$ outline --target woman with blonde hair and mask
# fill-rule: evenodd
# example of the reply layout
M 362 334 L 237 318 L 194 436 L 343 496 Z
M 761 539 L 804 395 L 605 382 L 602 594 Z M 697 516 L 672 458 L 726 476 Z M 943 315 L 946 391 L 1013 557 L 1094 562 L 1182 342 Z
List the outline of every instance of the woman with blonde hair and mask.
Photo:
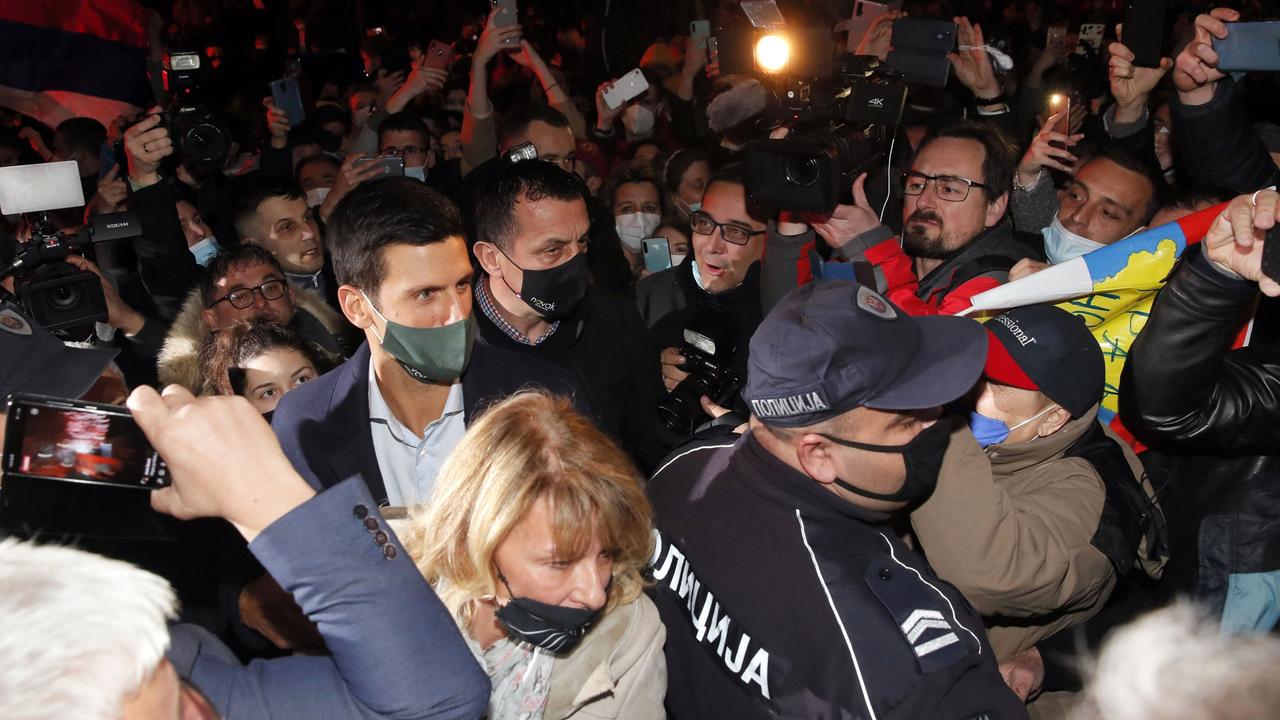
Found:
M 449 609 L 492 681 L 489 720 L 556 718 L 663 718 L 666 684 L 665 629 L 652 602 L 643 593 L 643 571 L 652 554 L 651 511 L 637 471 L 617 445 L 574 409 L 569 399 L 530 390 L 491 406 L 469 430 L 443 466 L 427 502 L 410 510 L 407 527 L 400 534 L 409 553 Z

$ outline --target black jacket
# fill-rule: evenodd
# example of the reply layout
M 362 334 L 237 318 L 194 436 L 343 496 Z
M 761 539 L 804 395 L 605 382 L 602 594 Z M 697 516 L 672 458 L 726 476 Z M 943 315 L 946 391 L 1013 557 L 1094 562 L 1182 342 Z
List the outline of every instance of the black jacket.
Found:
M 1201 106 L 1185 106 L 1175 98 L 1170 102 L 1171 116 L 1180 165 L 1178 175 L 1191 185 L 1238 194 L 1248 193 L 1270 185 L 1280 183 L 1280 171 L 1251 125 L 1239 88 L 1228 76 L 1219 82 L 1214 97 Z
M 970 718 L 1026 718 L 1025 707 L 1003 683 L 980 618 L 955 588 L 944 582 L 884 524 L 888 517 L 853 506 L 776 458 L 748 434 L 735 440 L 684 449 L 656 474 L 648 487 L 656 517 L 655 585 L 649 590 L 667 628 L 668 712 L 674 719 L 804 717 L 958 720 Z
M 551 336 L 537 345 L 523 344 L 512 339 L 477 307 L 474 311 L 482 339 L 488 344 L 511 352 L 529 355 L 573 372 L 595 411 L 598 426 L 620 443 L 644 471 L 652 471 L 666 450 L 657 442 L 653 432 L 657 418 L 655 409 L 662 392 L 657 357 L 648 346 L 644 325 L 633 307 L 605 293 L 590 289 L 574 315 L 563 320 Z M 476 282 L 488 282 L 482 276 Z
M 361 476 L 378 505 L 387 505 L 387 496 L 371 435 L 368 396 L 370 350 L 366 342 L 343 365 L 285 395 L 273 415 L 272 426 L 285 453 L 296 470 L 317 490 L 332 487 L 353 476 Z M 468 426 L 487 405 L 527 387 L 539 387 L 570 397 L 577 397 L 578 385 L 568 373 L 535 359 L 526 359 L 477 341 L 467 368 L 462 377 L 465 422 Z
M 1125 426 L 1153 448 L 1142 457 L 1154 485 L 1166 489 L 1162 499 L 1168 524 L 1170 559 L 1163 578 L 1169 592 L 1190 593 L 1224 616 L 1224 623 L 1270 629 L 1280 615 L 1280 604 L 1270 592 L 1254 593 L 1248 584 L 1259 581 L 1280 582 L 1280 347 L 1274 343 L 1227 351 L 1257 291 L 1255 284 L 1223 276 L 1203 255 L 1192 250 L 1157 297 L 1147 324 L 1132 346 L 1121 378 L 1120 407 Z

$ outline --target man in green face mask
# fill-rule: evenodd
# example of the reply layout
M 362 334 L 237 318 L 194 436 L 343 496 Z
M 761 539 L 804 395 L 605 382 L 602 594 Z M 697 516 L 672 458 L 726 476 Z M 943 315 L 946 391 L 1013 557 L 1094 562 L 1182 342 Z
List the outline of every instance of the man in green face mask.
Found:
M 577 386 L 568 371 L 477 342 L 473 316 L 472 269 L 458 210 L 451 202 L 422 184 L 396 176 L 361 184 L 339 203 L 329 220 L 327 240 L 333 259 L 340 307 L 349 321 L 364 332 L 367 341 L 344 365 L 298 389 L 307 393 L 279 406 L 272 421 L 289 458 L 315 488 L 330 487 L 354 475 L 361 475 L 381 505 L 410 505 L 426 499 L 438 470 L 476 412 L 489 402 L 531 385 L 573 396 Z

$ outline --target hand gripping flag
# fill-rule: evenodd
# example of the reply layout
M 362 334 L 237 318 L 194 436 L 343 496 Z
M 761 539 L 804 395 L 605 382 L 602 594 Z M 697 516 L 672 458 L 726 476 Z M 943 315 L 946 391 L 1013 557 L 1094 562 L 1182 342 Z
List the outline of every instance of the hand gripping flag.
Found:
M 1129 437 L 1116 423 L 1120 376 L 1130 345 L 1145 325 L 1157 291 L 1161 288 L 1179 256 L 1187 246 L 1201 241 L 1214 220 L 1226 207 L 1224 203 L 1184 217 L 1172 223 L 1149 229 L 1087 254 L 974 296 L 971 307 L 962 313 L 966 315 L 1034 304 L 1052 302 L 1084 319 L 1101 347 L 1106 363 L 1106 382 L 1098 418 Z
M 54 127 L 67 118 L 79 116 L 93 117 L 107 126 L 119 115 L 131 115 L 150 104 L 152 95 L 146 72 L 147 23 L 144 7 L 136 0 L 0 0 L 0 105 L 15 109 Z

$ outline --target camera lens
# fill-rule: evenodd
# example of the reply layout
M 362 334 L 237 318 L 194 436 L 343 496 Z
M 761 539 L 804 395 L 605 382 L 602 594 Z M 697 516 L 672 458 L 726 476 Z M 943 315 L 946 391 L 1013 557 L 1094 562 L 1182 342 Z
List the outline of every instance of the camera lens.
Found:
M 819 161 L 814 157 L 789 157 L 784 163 L 783 169 L 786 180 L 793 185 L 805 187 L 813 186 L 818 181 L 820 174 Z
M 81 296 L 79 289 L 73 285 L 63 285 L 52 288 L 48 295 L 50 305 L 57 310 L 67 310 L 73 307 L 79 303 Z

